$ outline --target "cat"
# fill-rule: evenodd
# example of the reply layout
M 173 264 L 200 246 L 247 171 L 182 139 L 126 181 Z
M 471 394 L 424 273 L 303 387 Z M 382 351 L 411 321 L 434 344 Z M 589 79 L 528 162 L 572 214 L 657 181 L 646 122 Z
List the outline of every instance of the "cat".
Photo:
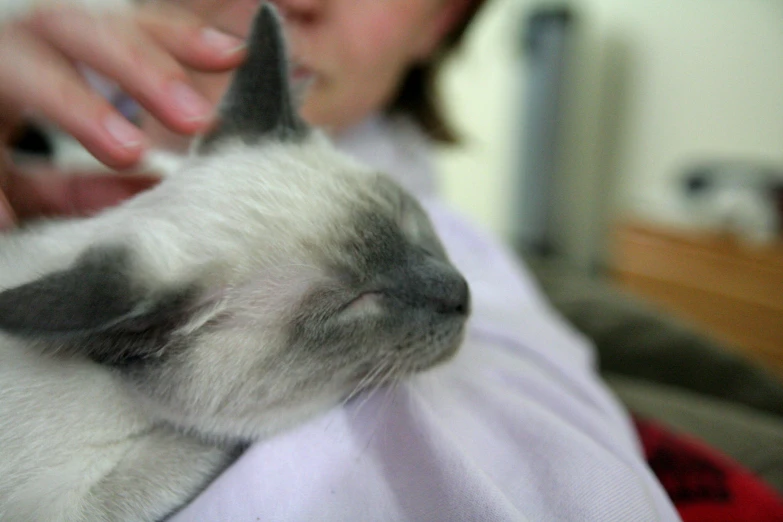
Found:
M 253 21 L 246 62 L 237 70 L 219 109 L 220 121 L 210 133 L 196 139 L 187 157 L 154 188 L 93 217 L 38 223 L 0 236 L 0 521 L 148 521 L 165 519 L 193 498 L 249 444 L 296 425 L 366 389 L 425 370 L 449 359 L 458 350 L 470 311 L 470 289 L 459 271 L 453 266 L 419 203 L 388 177 L 338 153 L 323 134 L 299 118 L 292 96 L 284 36 L 276 9 L 263 3 Z

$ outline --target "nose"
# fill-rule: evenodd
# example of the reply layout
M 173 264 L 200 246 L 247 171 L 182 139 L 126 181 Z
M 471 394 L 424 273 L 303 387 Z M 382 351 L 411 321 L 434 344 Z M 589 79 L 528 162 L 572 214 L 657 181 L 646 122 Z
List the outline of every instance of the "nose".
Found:
M 438 314 L 452 316 L 467 316 L 470 312 L 470 293 L 469 286 L 464 277 L 454 268 L 449 264 L 434 258 L 430 257 L 412 263 L 408 266 L 397 269 L 387 275 L 387 293 L 393 296 L 400 301 L 416 308 L 425 309 Z
M 284 19 L 289 23 L 306 23 L 314 21 L 322 11 L 324 0 L 271 0 L 271 3 L 275 5 Z
M 465 316 L 469 314 L 470 308 L 470 294 L 469 287 L 466 280 L 458 273 L 454 276 L 442 281 L 438 288 L 428 296 L 430 302 L 434 305 L 436 310 L 441 314 Z

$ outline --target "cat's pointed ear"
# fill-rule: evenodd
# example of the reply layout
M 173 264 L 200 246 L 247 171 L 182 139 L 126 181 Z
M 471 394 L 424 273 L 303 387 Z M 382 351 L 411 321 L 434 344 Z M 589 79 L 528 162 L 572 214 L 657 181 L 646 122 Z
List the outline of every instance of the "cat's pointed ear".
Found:
M 233 79 L 219 107 L 218 121 L 213 130 L 202 138 L 196 145 L 197 152 L 205 152 L 214 144 L 227 138 L 238 138 L 250 144 L 264 138 L 280 140 L 298 140 L 307 135 L 308 127 L 298 115 L 297 101 L 290 80 L 289 61 L 282 23 L 276 9 L 264 1 L 256 16 L 247 41 L 248 49 L 246 60 L 235 72 Z
M 56 351 L 85 356 L 95 361 L 110 364 L 120 364 L 161 356 L 175 328 L 188 318 L 188 307 L 196 292 L 192 289 L 156 292 L 147 290 L 135 283 L 130 271 L 130 254 L 126 250 L 105 248 L 88 252 L 70 268 L 44 276 L 26 284 L 0 292 L 0 330 L 12 335 L 40 341 L 40 345 Z

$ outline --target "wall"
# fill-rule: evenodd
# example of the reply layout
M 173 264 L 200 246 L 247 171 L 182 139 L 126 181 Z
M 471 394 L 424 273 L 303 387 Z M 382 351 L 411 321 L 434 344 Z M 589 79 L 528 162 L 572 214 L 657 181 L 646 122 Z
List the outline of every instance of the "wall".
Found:
M 510 232 L 511 194 L 513 187 L 513 171 L 516 160 L 513 149 L 517 128 L 516 90 L 518 86 L 519 27 L 525 0 L 492 0 L 484 9 L 468 36 L 464 48 L 443 73 L 441 87 L 445 100 L 445 107 L 464 141 L 460 146 L 444 148 L 439 152 L 440 182 L 445 197 L 484 227 L 506 238 Z
M 616 203 L 620 209 L 632 208 L 651 218 L 677 222 L 688 221 L 679 205 L 676 190 L 682 172 L 694 163 L 707 159 L 749 159 L 783 166 L 783 3 L 778 0 L 638 0 L 631 2 L 604 0 L 609 24 L 626 59 L 624 78 L 627 97 L 614 108 L 623 115 L 618 140 Z
M 586 0 L 571 2 L 577 17 L 564 101 L 565 115 L 557 190 L 557 223 L 559 245 L 573 263 L 586 269 L 601 263 L 608 226 L 618 216 L 630 211 L 654 219 L 682 222 L 688 218 L 676 204 L 676 178 L 695 160 L 749 158 L 783 165 L 783 3 L 779 0 Z M 443 151 L 439 156 L 444 191 L 448 199 L 481 224 L 504 237 L 508 237 L 513 206 L 515 154 L 513 149 L 521 138 L 517 124 L 521 115 L 516 104 L 525 90 L 518 66 L 525 66 L 518 41 L 525 14 L 537 3 L 526 0 L 495 0 L 483 15 L 463 56 L 453 64 L 443 82 L 444 93 L 457 122 L 471 140 L 462 151 Z

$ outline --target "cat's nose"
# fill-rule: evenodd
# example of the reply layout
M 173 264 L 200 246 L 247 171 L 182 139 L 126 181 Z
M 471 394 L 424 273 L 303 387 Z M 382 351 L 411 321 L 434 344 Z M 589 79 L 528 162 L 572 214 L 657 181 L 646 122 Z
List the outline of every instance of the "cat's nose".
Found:
M 456 316 L 467 316 L 470 312 L 470 292 L 468 283 L 458 271 L 450 265 L 434 258 L 430 258 L 420 266 L 420 278 L 415 278 L 411 281 L 413 294 L 418 297 L 418 302 L 425 307 L 441 315 Z
M 470 290 L 467 282 L 460 274 L 456 274 L 442 283 L 442 285 L 434 295 L 429 296 L 436 309 L 439 313 L 453 315 L 468 315 L 470 311 Z
M 471 302 L 469 286 L 462 274 L 448 263 L 434 257 L 429 256 L 417 259 L 409 264 L 398 267 L 385 275 L 383 279 L 384 293 L 394 300 L 407 306 L 429 311 L 442 316 L 457 317 L 464 317 L 470 314 Z

